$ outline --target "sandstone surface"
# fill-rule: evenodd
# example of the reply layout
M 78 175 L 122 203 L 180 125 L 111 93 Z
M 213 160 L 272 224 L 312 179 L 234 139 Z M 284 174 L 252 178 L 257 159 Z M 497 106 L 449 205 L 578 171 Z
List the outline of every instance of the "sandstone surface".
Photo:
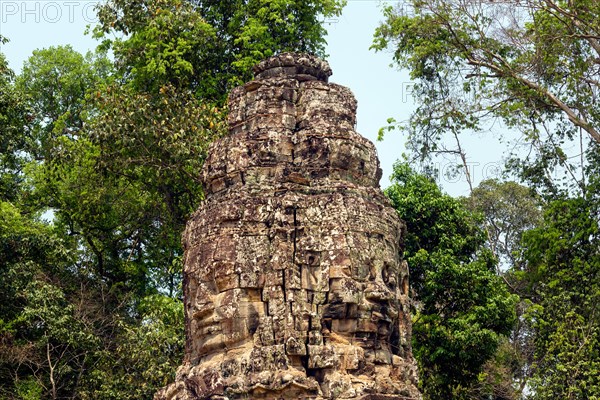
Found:
M 213 143 L 202 173 L 207 198 L 190 220 L 183 238 L 185 250 L 184 284 L 186 323 L 186 353 L 174 383 L 157 393 L 155 400 L 232 399 L 375 399 L 415 400 L 421 398 L 416 386 L 416 369 L 410 345 L 411 333 L 408 292 L 408 267 L 400 258 L 404 226 L 379 188 L 381 172 L 373 143 L 354 132 L 356 101 L 350 89 L 328 82 L 331 71 L 327 63 L 313 56 L 285 53 L 261 62 L 255 69 L 256 79 L 230 92 L 229 135 Z

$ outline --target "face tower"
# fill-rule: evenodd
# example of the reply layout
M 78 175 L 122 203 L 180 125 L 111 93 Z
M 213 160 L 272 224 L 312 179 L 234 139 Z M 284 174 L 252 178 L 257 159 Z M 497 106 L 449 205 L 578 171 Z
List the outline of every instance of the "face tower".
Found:
M 220 399 L 421 399 L 416 386 L 416 369 L 410 346 L 411 333 L 408 292 L 408 268 L 400 257 L 404 226 L 379 188 L 381 173 L 374 145 L 354 131 L 356 100 L 349 89 L 327 82 L 332 70 L 325 61 L 303 54 L 284 53 L 261 62 L 255 69 L 255 80 L 233 90 L 229 97 L 229 135 L 212 144 L 202 174 L 207 198 L 189 221 L 183 238 L 185 250 L 184 286 L 187 342 L 184 363 L 178 370 L 175 383 L 159 391 L 157 400 Z

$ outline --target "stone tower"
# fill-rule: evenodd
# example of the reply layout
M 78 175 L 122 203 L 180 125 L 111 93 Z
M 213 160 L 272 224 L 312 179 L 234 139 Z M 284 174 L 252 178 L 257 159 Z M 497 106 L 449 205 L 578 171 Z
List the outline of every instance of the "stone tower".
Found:
M 188 223 L 184 236 L 185 255 L 184 286 L 187 342 L 184 363 L 177 372 L 176 382 L 156 394 L 156 400 L 223 399 L 421 399 L 416 386 L 416 369 L 410 346 L 411 327 L 408 306 L 408 269 L 399 257 L 404 226 L 378 187 L 381 173 L 374 145 L 354 131 L 356 101 L 349 89 L 326 81 L 332 72 L 326 62 L 308 55 L 287 53 L 264 60 L 255 69 L 255 80 L 233 90 L 229 97 L 229 135 L 213 143 L 202 173 L 207 198 Z

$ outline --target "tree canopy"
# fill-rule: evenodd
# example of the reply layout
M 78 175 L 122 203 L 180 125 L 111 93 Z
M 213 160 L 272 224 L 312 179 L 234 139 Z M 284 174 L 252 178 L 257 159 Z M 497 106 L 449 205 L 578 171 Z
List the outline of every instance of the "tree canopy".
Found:
M 593 199 L 597 198 L 599 127 L 598 91 L 600 27 L 598 23 L 599 3 L 594 1 L 530 0 L 515 2 L 497 2 L 462 0 L 413 0 L 384 8 L 385 21 L 376 30 L 372 49 L 391 50 L 395 66 L 408 69 L 414 82 L 413 96 L 417 107 L 408 122 L 388 126 L 387 130 L 399 128 L 408 135 L 409 156 L 426 162 L 441 153 L 457 156 L 469 179 L 470 195 L 462 203 L 471 210 L 483 214 L 484 220 L 477 224 L 486 230 L 487 246 L 503 267 L 499 273 L 511 291 L 522 298 L 517 305 L 517 321 L 506 347 L 489 360 L 488 371 L 496 371 L 513 389 L 504 392 L 499 398 L 550 398 L 589 399 L 597 397 L 598 353 L 589 346 L 596 346 L 598 321 L 595 309 L 586 305 L 597 303 L 593 280 L 597 274 L 595 244 L 598 220 Z M 528 146 L 506 158 L 506 169 L 525 186 L 510 182 L 484 181 L 477 188 L 469 177 L 463 135 L 473 132 L 481 133 L 487 142 L 493 139 L 516 140 Z M 480 392 L 471 394 L 477 398 L 487 398 Z
M 198 98 L 222 102 L 233 87 L 252 79 L 252 67 L 262 60 L 278 52 L 297 51 L 312 53 L 319 56 L 325 56 L 325 30 L 321 19 L 341 14 L 345 0 L 328 0 L 306 1 L 302 0 L 198 1 L 169 0 L 151 1 L 111 0 L 100 6 L 98 14 L 100 23 L 96 30 L 97 37 L 106 38 L 108 33 L 114 32 L 126 35 L 123 39 L 105 40 L 105 45 L 113 48 L 118 66 L 126 79 L 131 79 L 137 90 L 148 91 L 159 88 L 166 83 L 191 90 Z
M 415 84 L 413 92 L 417 107 L 409 122 L 400 126 L 410 135 L 409 146 L 415 155 L 423 157 L 444 151 L 465 156 L 460 144 L 448 148 L 445 139 L 458 140 L 461 133 L 472 131 L 487 132 L 491 121 L 499 119 L 505 127 L 521 132 L 521 139 L 531 147 L 529 155 L 511 164 L 538 184 L 549 186 L 555 168 L 567 169 L 569 183 L 581 188 L 586 186 L 581 174 L 581 160 L 566 152 L 564 145 L 582 136 L 582 149 L 589 142 L 599 145 L 598 79 L 600 47 L 598 17 L 600 6 L 596 1 L 529 0 L 514 2 L 416 0 L 402 3 L 397 7 L 389 6 L 384 11 L 385 20 L 376 31 L 372 48 L 392 51 L 394 62 L 400 67 L 408 69 Z
M 416 314 L 413 320 L 413 348 L 419 364 L 422 388 L 425 396 L 430 399 L 468 399 L 473 386 L 477 384 L 485 363 L 494 355 L 501 341 L 502 336 L 510 333 L 514 319 L 515 296 L 511 296 L 500 278 L 495 272 L 496 261 L 489 250 L 484 247 L 485 235 L 476 218 L 464 207 L 460 201 L 442 193 L 434 181 L 413 171 L 406 163 L 397 163 L 394 168 L 391 185 L 385 192 L 400 216 L 407 224 L 404 256 L 410 267 L 412 288 Z

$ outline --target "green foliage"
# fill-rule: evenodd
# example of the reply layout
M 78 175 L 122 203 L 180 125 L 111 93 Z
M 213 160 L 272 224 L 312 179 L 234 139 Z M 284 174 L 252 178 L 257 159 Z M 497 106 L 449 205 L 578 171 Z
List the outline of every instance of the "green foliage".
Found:
M 534 376 L 531 383 L 537 399 L 563 398 L 568 399 L 587 399 L 600 398 L 600 317 L 597 310 L 600 299 L 600 282 L 598 208 L 598 202 L 591 196 L 587 198 L 556 199 L 546 207 L 542 224 L 538 228 L 526 233 L 523 240 L 527 265 L 526 272 L 520 276 L 529 283 L 536 305 L 529 312 L 535 331 Z
M 99 149 L 87 140 L 81 138 L 75 142 L 63 137 L 56 142 L 61 143 L 61 155 L 31 169 L 32 183 L 36 189 L 35 193 L 41 203 L 54 210 L 55 226 L 63 232 L 77 240 L 81 247 L 80 253 L 89 263 L 90 273 L 107 283 L 112 289 L 113 300 L 117 304 L 120 300 L 116 289 L 133 290 L 143 294 L 148 289 L 146 279 L 147 268 L 140 256 L 140 251 L 136 244 L 141 233 L 144 213 L 153 213 L 154 205 L 146 195 L 124 179 L 103 176 L 96 167 Z
M 28 131 L 22 131 L 26 123 L 29 111 L 21 95 L 14 87 L 14 73 L 9 68 L 4 55 L 0 53 L 0 132 L 3 132 L 0 136 L 0 200 L 16 201 L 20 194 L 20 185 L 23 179 L 22 172 L 23 165 L 27 160 L 21 152 L 31 146 L 32 139 Z
M 147 91 L 157 91 L 162 85 L 169 84 L 179 88 L 188 88 L 210 93 L 214 91 L 211 65 L 217 39 L 215 31 L 194 8 L 191 2 L 177 0 L 163 0 L 147 2 L 136 2 L 122 1 L 108 2 L 99 8 L 99 17 L 102 25 L 96 29 L 96 35 L 100 37 L 112 30 L 126 34 L 126 38 L 113 40 L 112 47 L 122 76 L 131 81 L 136 90 Z
M 457 201 L 448 195 L 444 195 L 432 179 L 424 175 L 417 174 L 406 163 L 396 163 L 391 179 L 392 184 L 385 192 L 392 201 L 400 216 L 408 224 L 408 230 L 405 241 L 406 253 L 408 257 L 417 257 L 421 248 L 425 251 L 423 260 L 410 264 L 411 272 L 411 286 L 418 293 L 422 293 L 425 285 L 428 253 L 433 249 L 443 249 L 457 257 L 457 261 L 465 263 L 469 262 L 485 240 L 485 235 L 477 226 L 476 221 L 470 213 Z
M 190 2 L 179 0 L 169 0 L 133 2 L 129 0 L 112 0 L 99 7 L 100 26 L 96 30 L 97 37 L 104 37 L 111 32 L 125 33 L 127 38 L 104 42 L 107 46 L 112 45 L 117 61 L 125 78 L 131 80 L 137 89 L 146 91 L 155 90 L 166 84 L 193 90 L 198 98 L 222 102 L 232 88 L 252 78 L 251 68 L 261 60 L 278 52 L 289 51 L 301 51 L 324 55 L 325 31 L 321 19 L 340 14 L 345 2 L 338 0 L 298 1 L 289 0 L 213 1 Z
M 519 2 L 461 1 L 442 0 L 432 1 L 413 0 L 401 3 L 398 8 L 387 7 L 384 12 L 385 20 L 376 31 L 372 48 L 376 50 L 392 50 L 395 64 L 409 70 L 414 83 L 413 94 L 417 107 L 409 122 L 401 127 L 409 136 L 409 146 L 414 154 L 424 159 L 439 152 L 460 154 L 462 149 L 447 149 L 448 139 L 456 140 L 465 131 L 487 131 L 493 119 L 499 119 L 508 127 L 521 131 L 523 141 L 532 147 L 529 155 L 510 164 L 537 184 L 545 186 L 554 185 L 550 178 L 556 169 L 566 171 L 569 183 L 582 187 L 578 159 L 569 159 L 564 148 L 580 134 L 585 133 L 594 145 L 600 144 L 598 98 L 599 88 L 597 62 L 600 52 L 600 44 L 598 40 L 600 5 L 597 1 L 528 0 Z
M 209 143 L 226 132 L 225 116 L 222 110 L 198 102 L 188 90 L 178 90 L 172 86 L 162 86 L 157 94 L 139 93 L 128 88 L 112 85 L 103 88 L 93 96 L 99 115 L 90 125 L 90 136 L 100 149 L 99 166 L 117 175 L 142 184 L 153 198 L 162 200 L 162 213 L 171 218 L 180 229 L 187 217 L 197 206 L 203 195 L 199 172 L 206 157 L 206 151 Z
M 332 0 L 306 1 L 277 0 L 273 1 L 261 0 L 251 0 L 234 13 L 236 22 L 239 26 L 239 35 L 234 35 L 234 44 L 240 48 L 239 54 L 234 54 L 235 60 L 232 64 L 241 71 L 249 71 L 260 60 L 272 55 L 277 52 L 290 51 L 309 52 L 324 58 L 326 32 L 320 19 L 340 15 L 342 7 L 345 5 L 345 1 Z
M 2 201 L 2 306 L 0 314 L 0 373 L 3 382 L 0 392 L 12 399 L 15 392 L 22 396 L 96 398 L 101 391 L 93 380 L 120 382 L 106 398 L 147 398 L 170 378 L 182 355 L 182 318 L 165 318 L 159 322 L 144 324 L 150 309 L 149 302 L 156 300 L 159 311 L 172 313 L 158 293 L 162 289 L 174 297 L 180 294 L 179 280 L 181 252 L 180 237 L 183 216 L 164 206 L 164 199 L 141 182 L 109 171 L 101 158 L 103 148 L 91 141 L 90 128 L 105 111 L 96 95 L 103 88 L 110 87 L 112 78 L 105 75 L 110 69 L 102 55 L 84 57 L 67 47 L 35 52 L 27 64 L 14 92 L 23 94 L 23 102 L 33 115 L 23 127 L 35 133 L 32 146 L 18 148 L 30 162 L 22 168 L 19 190 L 26 188 L 26 202 L 16 205 Z M 187 122 L 198 146 L 186 149 L 178 137 L 171 139 L 170 125 L 162 121 L 162 137 L 170 144 L 151 154 L 171 167 L 163 170 L 156 165 L 144 164 L 145 174 L 135 176 L 165 186 L 166 182 L 155 177 L 173 175 L 172 181 L 177 181 L 177 166 L 183 171 L 199 166 L 203 157 L 194 150 L 206 148 L 207 142 L 193 126 L 205 125 L 207 110 L 190 114 L 186 110 L 200 110 L 193 101 L 188 109 L 165 100 L 165 110 L 172 106 L 172 114 L 165 114 L 166 121 L 176 114 Z M 51 209 L 52 227 L 35 221 L 35 215 Z M 114 357 L 119 348 L 126 349 L 128 357 L 140 357 L 136 360 Z M 165 99 L 177 98 L 180 104 L 190 98 L 169 92 Z M 200 159 L 191 167 L 182 156 Z M 142 345 L 141 339 L 153 336 L 156 342 Z M 116 370 L 119 363 L 136 368 Z M 182 308 L 178 300 L 170 300 L 174 307 Z M 154 375 L 141 376 L 139 371 L 147 371 Z M 187 202 L 185 213 L 192 207 Z
M 518 268 L 517 264 L 521 253 L 521 238 L 523 233 L 535 227 L 541 218 L 541 201 L 532 190 L 515 182 L 501 182 L 497 180 L 484 180 L 472 192 L 468 198 L 463 199 L 463 204 L 472 211 L 483 215 L 482 228 L 486 230 L 488 237 L 487 245 L 493 253 L 503 264 L 504 269 L 511 268 Z
M 2 202 L 0 208 L 3 217 L 0 221 L 0 301 L 0 397 L 12 399 L 15 393 L 24 398 L 53 398 L 72 397 L 88 399 L 107 398 L 150 398 L 152 393 L 172 379 L 174 368 L 180 364 L 183 348 L 183 309 L 180 301 L 157 293 L 139 296 L 136 287 L 128 288 L 132 283 L 140 284 L 140 280 L 131 266 L 137 263 L 133 259 L 120 274 L 129 274 L 112 280 L 107 263 L 103 276 L 98 270 L 98 262 L 86 249 L 86 243 L 77 241 L 80 233 L 64 232 L 64 211 L 57 212 L 55 228 L 27 219 L 13 204 Z M 77 184 L 81 185 L 87 170 L 82 169 Z M 80 228 L 93 231 L 94 223 L 90 221 L 88 225 Z M 108 201 L 101 192 L 98 204 Z M 66 185 L 71 183 L 62 178 L 55 179 Z
M 93 372 L 85 376 L 80 395 L 82 399 L 150 399 L 157 390 L 170 382 L 173 378 L 173 368 L 181 363 L 184 344 L 184 327 L 183 304 L 178 300 L 159 294 L 143 297 L 140 301 L 138 322 L 134 324 L 119 320 L 116 325 L 121 331 L 119 337 L 112 339 L 110 343 L 106 343 L 106 350 L 101 353 L 101 358 Z
M 15 386 L 17 396 L 24 400 L 40 400 L 42 393 L 42 388 L 35 380 L 30 378 L 26 380 L 18 381 Z
M 22 214 L 18 208 L 8 202 L 1 202 L 0 245 L 1 250 L 0 263 L 0 358 L 0 396 L 17 393 L 26 398 L 55 397 L 72 387 L 73 377 L 83 368 L 81 356 L 91 339 L 83 325 L 75 319 L 75 310 L 65 296 L 64 287 L 70 287 L 71 275 L 62 269 L 72 261 L 69 242 L 61 239 L 48 227 Z
M 516 298 L 510 294 L 500 278 L 495 273 L 495 258 L 484 246 L 485 234 L 478 226 L 477 221 L 458 200 L 444 194 L 430 178 L 412 171 L 407 164 L 396 163 L 392 177 L 392 185 L 386 191 L 400 217 L 406 221 L 408 233 L 405 243 L 405 257 L 411 270 L 411 282 L 417 311 L 413 323 L 413 348 L 420 367 L 421 383 L 424 394 L 428 399 L 468 398 L 471 389 L 477 382 L 484 365 L 495 353 L 504 335 L 509 334 L 514 321 L 514 306 Z
M 60 149 L 60 145 L 54 141 L 63 136 L 73 139 L 77 139 L 84 124 L 86 108 L 85 95 L 97 85 L 108 77 L 111 72 L 111 66 L 104 53 L 88 53 L 85 57 L 74 50 L 69 46 L 58 46 L 34 51 L 32 56 L 26 61 L 16 83 L 17 87 L 25 98 L 31 110 L 28 128 L 31 132 L 33 142 L 31 148 L 27 149 L 35 159 L 40 160 L 54 156 L 52 152 Z

